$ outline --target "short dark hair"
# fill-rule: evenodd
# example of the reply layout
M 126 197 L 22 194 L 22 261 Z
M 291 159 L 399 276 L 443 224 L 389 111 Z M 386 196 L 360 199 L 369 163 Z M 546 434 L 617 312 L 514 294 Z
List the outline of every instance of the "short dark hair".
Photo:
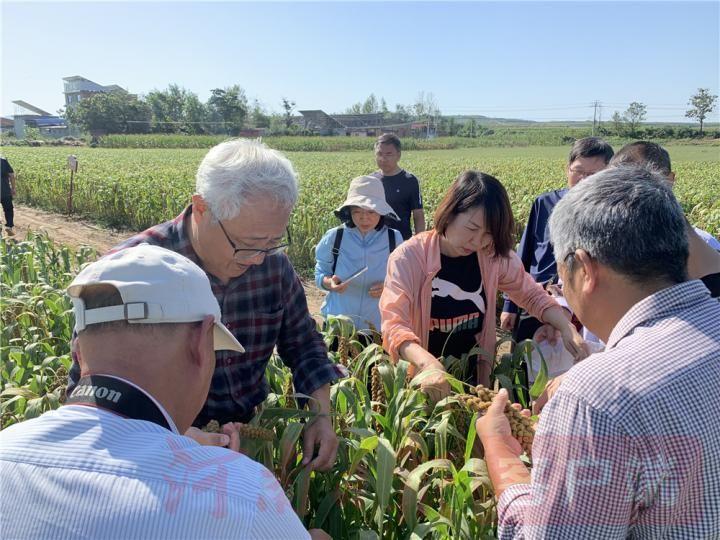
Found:
M 352 219 L 351 213 L 353 206 L 346 206 L 339 211 L 335 212 L 336 215 L 346 227 L 351 228 L 355 228 L 356 226 Z M 385 226 L 392 227 L 393 224 L 397 224 L 397 221 L 387 216 L 383 216 L 381 215 L 378 223 L 375 228 L 375 230 L 381 230 Z
M 586 137 L 577 140 L 573 145 L 569 154 L 568 160 L 568 164 L 572 164 L 576 159 L 581 158 L 602 157 L 607 165 L 613 157 L 614 153 L 613 149 L 610 144 L 598 137 Z
M 680 283 L 687 280 L 688 240 L 683 212 L 668 183 L 658 171 L 633 164 L 608 168 L 594 175 L 592 182 L 582 182 L 568 192 L 553 210 L 549 223 L 556 261 L 561 262 L 578 249 L 582 249 L 598 261 L 640 285 L 663 282 Z
M 469 170 L 461 173 L 451 185 L 448 191 L 436 210 L 434 216 L 434 229 L 441 234 L 445 234 L 448 226 L 455 218 L 459 214 L 476 207 L 482 206 L 485 210 L 486 228 L 492 237 L 496 256 L 507 256 L 514 244 L 514 237 L 515 225 L 512 210 L 507 192 L 501 182 L 491 175 L 479 171 Z
M 400 138 L 396 135 L 392 133 L 384 133 L 378 137 L 373 148 L 377 149 L 381 144 L 388 144 L 393 145 L 398 152 L 402 151 Z
M 671 165 L 671 160 L 669 154 L 663 147 L 656 143 L 647 141 L 637 141 L 623 146 L 613 158 L 610 165 L 628 165 L 632 164 L 642 166 L 650 167 L 664 175 L 669 176 L 672 170 Z

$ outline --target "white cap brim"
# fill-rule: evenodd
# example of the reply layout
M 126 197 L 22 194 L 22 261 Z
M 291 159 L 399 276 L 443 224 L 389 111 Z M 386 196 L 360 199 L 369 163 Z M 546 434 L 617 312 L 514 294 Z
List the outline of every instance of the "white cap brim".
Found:
M 227 328 L 220 323 L 215 323 L 214 328 L 214 351 L 223 350 L 229 350 L 244 353 L 245 349 Z

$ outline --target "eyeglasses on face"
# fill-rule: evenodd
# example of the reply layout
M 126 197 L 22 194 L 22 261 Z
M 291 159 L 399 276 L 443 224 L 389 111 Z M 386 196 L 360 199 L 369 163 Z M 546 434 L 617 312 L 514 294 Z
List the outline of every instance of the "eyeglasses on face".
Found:
M 284 252 L 291 244 L 290 228 L 286 228 L 286 235 L 287 241 L 273 247 L 265 249 L 253 248 L 238 248 L 228 234 L 225 228 L 220 220 L 217 221 L 228 242 L 233 250 L 233 258 L 236 260 L 245 260 L 254 258 L 261 255 L 267 256 Z
M 600 171 L 586 171 L 582 169 L 570 168 L 569 170 L 572 174 L 582 178 L 586 178 Z

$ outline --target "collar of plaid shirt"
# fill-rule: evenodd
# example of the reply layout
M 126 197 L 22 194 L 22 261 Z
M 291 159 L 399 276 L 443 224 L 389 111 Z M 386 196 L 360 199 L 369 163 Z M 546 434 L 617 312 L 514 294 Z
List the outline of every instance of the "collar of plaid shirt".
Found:
M 216 351 L 216 367 L 206 403 L 194 424 L 200 426 L 213 419 L 223 422 L 248 420 L 253 414 L 255 407 L 263 401 L 270 390 L 264 372 L 275 350 L 292 372 L 295 392 L 309 395 L 322 386 L 348 375 L 343 366 L 334 363 L 328 358 L 327 349 L 312 317 L 309 312 L 303 287 L 286 254 L 275 254 L 266 257 L 262 264 L 250 267 L 244 274 L 224 284 L 214 276 L 208 274 L 214 294 L 221 308 L 222 321 L 246 349 L 245 354 L 226 351 Z M 152 227 L 132 237 L 112 250 L 124 249 L 143 243 L 158 245 L 182 254 L 202 267 L 202 262 L 195 253 L 186 230 L 186 223 L 192 212 L 191 204 L 175 219 Z
M 608 339 L 606 350 L 614 348 L 619 342 L 636 328 L 653 319 L 660 319 L 671 316 L 703 300 L 705 296 L 710 296 L 709 292 L 700 280 L 691 280 L 659 291 L 643 299 L 631 307 L 614 327 Z

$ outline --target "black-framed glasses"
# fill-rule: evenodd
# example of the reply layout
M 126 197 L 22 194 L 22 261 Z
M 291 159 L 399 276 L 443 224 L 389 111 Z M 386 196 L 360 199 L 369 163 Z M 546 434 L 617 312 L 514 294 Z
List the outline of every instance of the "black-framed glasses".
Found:
M 286 251 L 291 244 L 290 228 L 286 228 L 286 235 L 287 241 L 271 248 L 266 249 L 250 248 L 238 248 L 228 234 L 220 220 L 217 221 L 227 240 L 233 249 L 233 258 L 242 260 L 247 259 L 251 259 L 260 255 L 272 255 Z

